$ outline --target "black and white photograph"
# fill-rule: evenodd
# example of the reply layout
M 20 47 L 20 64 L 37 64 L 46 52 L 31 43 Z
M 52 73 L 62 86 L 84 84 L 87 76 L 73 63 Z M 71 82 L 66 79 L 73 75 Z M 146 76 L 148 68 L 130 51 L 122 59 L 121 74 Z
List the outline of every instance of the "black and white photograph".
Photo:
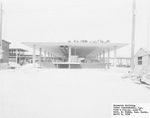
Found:
M 0 0 L 0 118 L 150 118 L 150 0 Z

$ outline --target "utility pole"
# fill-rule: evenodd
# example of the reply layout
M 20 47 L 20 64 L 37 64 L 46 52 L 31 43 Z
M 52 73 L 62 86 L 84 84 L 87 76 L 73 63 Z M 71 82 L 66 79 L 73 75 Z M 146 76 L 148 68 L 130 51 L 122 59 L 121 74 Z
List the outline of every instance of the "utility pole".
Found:
M 147 31 L 147 51 L 148 55 L 150 50 L 149 49 L 149 31 L 150 31 L 149 27 L 149 23 L 148 22 Z
M 1 60 L 3 56 L 2 43 L 2 15 L 3 11 L 2 8 L 2 4 L 1 2 L 0 9 L 0 58 Z
M 149 42 L 150 38 L 150 8 L 148 6 L 147 11 L 147 39 L 146 43 L 147 49 L 147 54 L 149 54 L 150 52 L 149 53 L 150 49 L 150 40 Z
M 2 50 L 2 11 L 3 13 L 2 6 L 2 2 L 1 4 L 0 8 L 1 6 L 0 11 L 0 47 Z
M 131 68 L 132 72 L 134 68 L 134 56 L 135 42 L 135 24 L 136 12 L 135 14 L 136 8 L 136 0 L 133 0 L 133 10 L 132 23 L 132 35 L 131 48 Z

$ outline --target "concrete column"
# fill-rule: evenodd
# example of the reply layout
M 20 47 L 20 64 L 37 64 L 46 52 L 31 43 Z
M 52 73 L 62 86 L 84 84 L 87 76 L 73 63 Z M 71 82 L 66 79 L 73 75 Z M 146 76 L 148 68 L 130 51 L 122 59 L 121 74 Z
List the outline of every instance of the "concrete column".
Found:
M 16 48 L 15 52 L 16 50 L 15 54 L 16 52 L 16 63 L 18 63 L 18 50 Z
M 50 52 L 48 52 L 48 63 L 50 59 Z
M 71 62 L 71 46 L 69 46 L 69 56 L 68 59 L 69 57 L 68 61 Z
M 54 62 L 54 55 L 52 53 L 52 59 Z
M 33 65 L 35 69 L 36 56 L 36 45 L 33 45 Z
M 99 55 L 99 61 L 101 64 L 101 52 Z
M 122 66 L 123 65 L 122 60 L 122 58 L 120 58 L 120 65 Z
M 46 63 L 46 49 L 44 52 L 44 60 Z
M 108 62 L 107 60 L 108 66 L 108 70 L 110 67 L 110 50 L 108 48 Z
M 69 57 L 68 61 L 71 62 L 71 46 L 69 46 L 69 56 L 68 59 Z M 69 68 L 70 70 L 71 66 L 69 63 Z
M 51 57 L 51 61 L 53 61 L 52 57 L 52 53 L 50 56 Z
M 96 54 L 96 60 L 98 60 L 98 54 Z
M 97 59 L 99 63 L 99 54 L 97 54 Z
M 99 54 L 97 54 L 97 61 L 99 61 Z
M 103 51 L 103 64 L 105 64 L 105 51 Z
M 117 63 L 117 50 L 115 45 L 114 50 L 114 67 L 116 67 Z
M 99 60 L 98 56 L 99 58 L 99 54 L 96 54 L 96 58 L 97 62 Z
M 18 49 L 18 64 L 20 64 L 20 51 Z
M 39 57 L 40 55 L 39 63 L 41 67 L 42 54 L 42 48 L 40 48 L 39 51 Z

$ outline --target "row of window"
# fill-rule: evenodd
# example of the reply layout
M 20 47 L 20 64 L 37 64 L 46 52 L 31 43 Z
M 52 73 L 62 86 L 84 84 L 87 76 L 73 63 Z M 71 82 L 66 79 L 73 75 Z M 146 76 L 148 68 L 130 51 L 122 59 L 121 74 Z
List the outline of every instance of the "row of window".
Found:
M 16 56 L 16 53 L 9 53 L 10 56 Z M 18 54 L 18 56 L 21 55 L 19 56 L 23 56 L 23 54 Z
M 142 56 L 140 57 L 138 57 L 138 65 L 142 65 Z

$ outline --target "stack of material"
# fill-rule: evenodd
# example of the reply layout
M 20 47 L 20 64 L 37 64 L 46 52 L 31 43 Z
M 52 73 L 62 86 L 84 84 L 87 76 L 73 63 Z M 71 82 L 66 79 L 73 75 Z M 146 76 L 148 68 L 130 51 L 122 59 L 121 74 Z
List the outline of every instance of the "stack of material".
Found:
M 145 80 L 146 84 L 149 84 L 150 86 L 150 72 L 148 72 L 145 76 Z
M 148 71 L 144 70 L 145 69 L 141 66 L 137 66 L 134 70 L 133 73 L 135 78 L 136 76 L 137 80 L 138 80 L 142 83 L 150 85 L 150 73 L 148 69 Z
M 20 68 L 21 66 L 15 62 L 9 62 L 9 66 L 11 69 Z
M 78 62 L 78 56 L 76 54 L 75 56 L 71 56 L 71 62 Z
M 140 78 L 140 82 L 144 84 L 150 85 L 150 75 L 149 74 L 145 74 Z

